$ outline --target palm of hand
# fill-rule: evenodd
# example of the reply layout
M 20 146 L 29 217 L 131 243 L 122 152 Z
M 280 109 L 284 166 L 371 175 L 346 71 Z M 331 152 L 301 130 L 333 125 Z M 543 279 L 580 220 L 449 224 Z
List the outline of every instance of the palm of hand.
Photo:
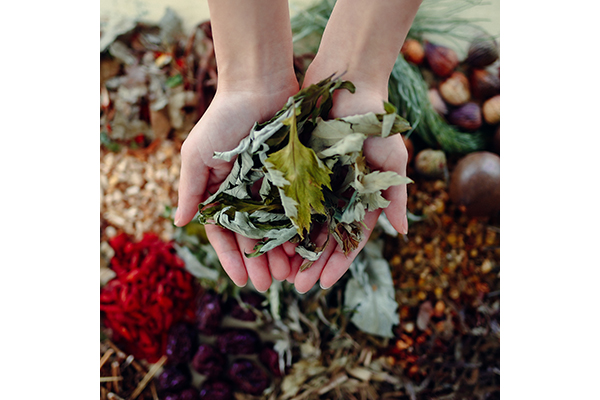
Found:
M 192 130 L 183 145 L 181 151 L 182 163 L 179 187 L 179 202 L 175 225 L 182 226 L 188 223 L 196 213 L 198 205 L 207 198 L 210 193 L 215 192 L 231 170 L 232 163 L 213 158 L 214 152 L 231 150 L 237 146 L 242 138 L 247 136 L 255 122 L 265 121 L 281 108 L 289 96 L 294 94 L 297 90 L 293 88 L 275 95 L 261 95 L 254 92 L 227 92 L 216 96 L 202 118 Z M 285 279 L 290 272 L 289 259 L 282 249 L 276 249 L 268 254 L 254 258 L 248 258 L 242 253 L 251 251 L 256 241 L 231 232 L 214 225 L 206 225 L 206 232 L 209 240 L 215 249 L 224 269 L 237 286 L 245 285 L 249 277 L 259 291 L 266 291 L 272 282 L 272 277 L 281 280 Z
M 294 283 L 297 290 L 302 293 L 306 292 L 319 280 L 322 288 L 328 288 L 338 281 L 367 242 L 382 210 L 377 210 L 372 212 L 368 212 L 363 222 L 367 225 L 364 230 L 365 236 L 359 247 L 346 256 L 335 240 L 331 240 L 318 261 L 305 271 L 298 273 L 301 262 L 295 259 L 291 263 L 292 270 L 287 280 Z M 387 138 L 370 138 L 365 141 L 363 150 L 368 164 L 374 170 L 393 171 L 403 176 L 406 176 L 406 166 L 408 155 L 405 145 L 400 135 L 394 135 Z M 380 113 L 384 111 L 382 96 L 364 91 L 357 91 L 356 95 L 345 91 L 336 92 L 331 113 L 332 118 L 372 112 Z M 392 186 L 384 192 L 384 197 L 392 202 L 384 212 L 392 224 L 399 232 L 406 233 L 406 185 Z M 322 232 L 322 237 L 317 240 L 318 244 L 325 239 Z M 287 248 L 287 254 L 292 253 Z

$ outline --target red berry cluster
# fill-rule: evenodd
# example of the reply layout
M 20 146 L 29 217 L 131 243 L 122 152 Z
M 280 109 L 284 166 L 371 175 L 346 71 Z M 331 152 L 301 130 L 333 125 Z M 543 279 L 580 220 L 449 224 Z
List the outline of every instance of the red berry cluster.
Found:
M 121 343 L 123 347 L 137 358 L 144 359 L 152 363 L 157 361 L 164 354 L 168 331 L 175 322 L 194 319 L 194 301 L 197 291 L 194 277 L 184 269 L 185 264 L 177 255 L 171 243 L 163 242 L 156 234 L 146 233 L 140 242 L 134 242 L 124 233 L 112 238 L 109 242 L 115 253 L 111 261 L 111 268 L 116 272 L 116 277 L 110 281 L 101 289 L 100 298 L 101 317 L 105 327 L 111 330 L 113 341 Z

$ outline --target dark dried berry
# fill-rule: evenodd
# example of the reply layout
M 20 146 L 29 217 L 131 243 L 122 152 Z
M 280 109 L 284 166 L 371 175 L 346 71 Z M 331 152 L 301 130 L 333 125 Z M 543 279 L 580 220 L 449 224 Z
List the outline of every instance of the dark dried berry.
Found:
M 236 299 L 232 299 L 231 310 L 229 314 L 232 317 L 240 320 L 249 321 L 256 321 L 256 315 L 252 308 L 259 310 L 263 308 L 262 304 L 265 299 L 264 297 L 257 293 L 251 292 L 245 292 L 239 295 L 243 304 L 242 304 Z
M 248 394 L 257 395 L 261 394 L 270 384 L 270 379 L 264 370 L 251 360 L 236 360 L 228 370 L 227 374 L 229 378 L 239 389 Z
M 201 344 L 198 348 L 192 360 L 192 366 L 196 371 L 210 379 L 214 378 L 220 375 L 225 368 L 226 362 L 224 355 L 220 353 L 212 346 L 208 344 Z
M 491 64 L 499 58 L 499 52 L 498 43 L 494 40 L 490 38 L 484 38 L 478 37 L 470 45 L 465 62 L 471 66 L 477 68 L 482 68 Z
M 474 131 L 480 128 L 482 124 L 482 115 L 480 106 L 477 103 L 469 102 L 457 108 L 452 110 L 448 115 L 448 121 L 452 124 L 462 128 L 468 131 Z
M 199 400 L 200 398 L 199 390 L 193 387 L 189 387 L 179 392 L 169 394 L 164 397 L 164 400 Z
M 439 77 L 449 77 L 458 65 L 459 61 L 455 51 L 445 46 L 437 45 L 427 42 L 425 45 L 425 57 L 431 70 Z
M 180 364 L 176 366 L 166 366 L 158 377 L 157 381 L 158 385 L 158 389 L 162 392 L 172 393 L 180 391 L 188 387 L 191 382 L 191 374 L 186 364 Z
M 484 69 L 472 69 L 469 77 L 471 92 L 474 98 L 484 100 L 500 93 L 500 81 L 499 77 Z
M 222 320 L 222 308 L 220 298 L 216 293 L 208 292 L 201 297 L 196 311 L 197 323 L 197 327 L 200 333 L 207 335 L 213 335 L 217 333 Z
M 198 344 L 197 332 L 192 325 L 185 323 L 177 323 L 169 331 L 167 339 L 165 353 L 168 357 L 169 364 L 173 365 L 183 363 L 188 363 L 193 358 L 194 351 Z
M 279 364 L 279 356 L 277 352 L 273 349 L 269 347 L 265 346 L 261 351 L 259 355 L 260 360 L 274 376 L 281 377 L 282 375 Z
M 224 354 L 238 355 L 241 354 L 254 354 L 258 352 L 260 344 L 260 339 L 258 335 L 255 331 L 248 329 L 231 329 L 221 333 L 217 339 L 217 346 L 220 352 Z
M 199 395 L 199 399 L 204 400 L 233 400 L 233 395 L 231 385 L 222 381 L 211 381 L 207 380 L 200 388 Z

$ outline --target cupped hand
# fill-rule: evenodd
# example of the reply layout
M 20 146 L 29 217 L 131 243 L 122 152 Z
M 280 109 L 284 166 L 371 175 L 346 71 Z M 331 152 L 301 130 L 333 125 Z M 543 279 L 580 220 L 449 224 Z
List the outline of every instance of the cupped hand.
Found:
M 322 288 L 329 288 L 339 280 L 346 272 L 354 259 L 366 244 L 377 222 L 379 216 L 383 210 L 379 209 L 366 214 L 363 228 L 364 238 L 356 249 L 346 256 L 335 240 L 330 240 L 321 257 L 309 268 L 302 272 L 298 271 L 303 260 L 298 260 L 299 256 L 291 260 L 291 271 L 287 280 L 294 283 L 296 290 L 301 293 L 305 293 L 319 281 Z M 395 172 L 402 176 L 406 176 L 406 169 L 408 154 L 404 142 L 398 133 L 385 138 L 370 137 L 365 141 L 363 150 L 368 164 L 372 170 L 389 171 Z M 383 101 L 387 99 L 387 93 L 380 93 L 355 83 L 357 88 L 354 94 L 344 90 L 337 91 L 334 95 L 330 117 L 337 118 L 370 112 L 384 113 Z M 407 194 L 406 185 L 391 186 L 382 195 L 391 202 L 385 210 L 386 215 L 392 225 L 399 233 L 407 234 L 408 226 L 406 215 Z M 322 233 L 316 242 L 324 243 L 326 233 Z M 290 247 L 286 247 L 286 254 L 291 255 Z M 311 82 L 307 81 L 305 86 Z
M 183 226 L 190 222 L 198 210 L 198 205 L 216 191 L 231 171 L 232 163 L 213 158 L 214 152 L 231 150 L 239 144 L 240 140 L 248 135 L 254 123 L 268 120 L 283 106 L 289 97 L 297 92 L 298 86 L 293 84 L 283 89 L 272 91 L 219 91 L 202 117 L 189 134 L 181 148 L 181 165 L 178 206 L 175 218 L 175 225 Z M 244 287 L 249 277 L 257 290 L 264 292 L 270 287 L 273 278 L 284 281 L 291 271 L 289 259 L 283 248 L 279 247 L 259 257 L 247 258 L 244 254 L 252 251 L 257 241 L 208 223 L 205 227 L 208 239 L 214 248 L 225 271 L 236 285 Z

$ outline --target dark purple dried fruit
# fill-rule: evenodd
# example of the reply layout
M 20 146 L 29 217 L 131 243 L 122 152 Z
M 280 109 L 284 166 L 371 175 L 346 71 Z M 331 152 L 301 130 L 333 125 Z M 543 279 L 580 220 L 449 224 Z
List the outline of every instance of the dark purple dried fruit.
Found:
M 220 334 L 217 339 L 217 346 L 220 352 L 224 354 L 236 355 L 245 354 L 254 354 L 258 352 L 260 344 L 260 339 L 258 335 L 255 331 L 248 329 L 230 329 Z
M 224 355 L 220 353 L 212 346 L 208 344 L 201 344 L 198 348 L 192 360 L 192 366 L 196 371 L 210 379 L 214 378 L 220 375 L 225 368 L 226 362 Z
M 179 323 L 172 326 L 170 330 L 167 338 L 165 354 L 168 356 L 168 362 L 173 365 L 183 363 L 188 363 L 192 358 L 195 350 L 198 344 L 197 332 L 192 325 L 185 323 Z
M 270 384 L 270 379 L 264 370 L 254 362 L 249 360 L 236 360 L 228 370 L 227 374 L 229 378 L 239 389 L 248 394 L 257 395 L 261 394 Z
M 438 45 L 428 42 L 425 43 L 425 57 L 431 70 L 439 77 L 449 77 L 458 65 L 459 61 L 455 51 L 445 46 Z
M 474 98 L 484 100 L 500 93 L 500 81 L 499 77 L 484 69 L 473 69 L 470 74 L 469 79 L 469 84 L 471 89 L 471 93 Z
M 282 373 L 279 364 L 279 354 L 273 349 L 269 347 L 265 346 L 261 351 L 259 355 L 259 359 L 263 364 L 274 376 L 281 377 Z
M 179 392 L 169 394 L 164 397 L 164 400 L 199 400 L 200 398 L 199 390 L 193 387 L 189 387 Z
M 233 395 L 231 385 L 222 381 L 207 381 L 200 387 L 199 395 L 199 399 L 204 400 L 233 400 Z
M 482 124 L 482 114 L 481 109 L 479 105 L 475 103 L 469 102 L 449 112 L 448 117 L 448 122 L 469 131 L 474 131 L 480 128 Z
M 158 377 L 157 382 L 159 391 L 163 392 L 172 393 L 180 391 L 188 387 L 191 382 L 191 374 L 186 364 L 180 364 L 176 366 L 166 366 Z
M 254 308 L 259 310 L 263 308 L 262 304 L 265 299 L 264 297 L 257 293 L 251 292 L 245 292 L 240 294 L 241 301 L 247 305 L 245 308 L 237 299 L 232 299 L 231 308 L 229 315 L 234 318 L 241 320 L 248 321 L 256 321 L 256 314 L 250 307 Z
M 197 327 L 200 333 L 207 335 L 213 335 L 218 332 L 222 319 L 222 309 L 220 297 L 216 293 L 210 292 L 206 292 L 200 299 L 196 312 L 197 322 Z
M 469 65 L 476 68 L 483 68 L 495 62 L 499 57 L 499 51 L 498 44 L 495 40 L 488 38 L 476 38 L 470 45 L 465 62 Z

